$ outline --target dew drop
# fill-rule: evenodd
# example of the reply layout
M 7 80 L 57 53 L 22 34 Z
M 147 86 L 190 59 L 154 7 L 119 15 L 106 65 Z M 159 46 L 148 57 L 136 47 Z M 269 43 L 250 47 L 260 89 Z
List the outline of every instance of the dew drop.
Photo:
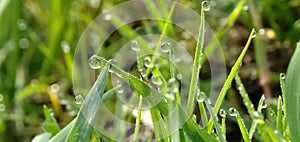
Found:
M 55 83 L 56 84 L 52 84 L 50 87 L 51 92 L 56 93 L 58 93 L 59 89 L 60 91 L 60 86 L 59 85 Z
M 17 23 L 18 23 L 19 30 L 24 31 L 28 28 L 27 27 L 26 22 L 22 19 L 18 19 Z
M 206 96 L 205 93 L 200 91 L 200 89 L 197 90 L 196 100 L 199 102 L 204 102 Z
M 285 73 L 281 73 L 280 76 L 281 79 L 284 80 L 286 79 L 286 74 Z
M 75 103 L 78 105 L 82 104 L 84 100 L 82 96 L 83 95 L 76 95 L 75 98 Z
M 253 31 L 252 38 L 255 38 L 256 36 L 256 31 Z
M 140 73 L 142 77 L 146 77 L 147 73 L 146 74 L 146 70 L 142 70 Z
M 4 104 L 0 104 L 0 112 L 4 112 L 6 110 L 6 106 Z
M 51 116 L 54 116 L 54 111 L 51 107 L 49 110 L 48 108 L 48 112 L 49 112 Z
M 243 6 L 243 10 L 246 11 L 250 10 L 249 9 L 248 5 L 244 5 L 246 6 Z
M 19 41 L 19 44 L 20 48 L 24 49 L 28 48 L 30 44 L 28 40 L 29 39 L 23 38 Z
M 238 89 L 240 92 L 243 88 L 243 86 L 241 85 L 240 86 L 239 84 Z
M 65 41 L 62 41 L 61 44 L 62 51 L 65 53 L 69 53 L 70 52 L 70 48 L 69 44 Z
M 106 21 L 110 21 L 112 19 L 112 15 L 110 14 L 106 14 L 104 17 L 104 18 Z
M 260 116 L 260 114 L 256 111 L 255 111 L 252 113 L 255 118 L 259 118 Z
M 182 78 L 182 74 L 177 74 L 176 77 L 178 80 L 182 80 L 183 76 Z
M 89 66 L 93 69 L 99 69 L 101 66 L 101 60 L 99 56 L 98 55 L 94 55 L 90 57 L 88 61 L 89 62 Z
M 115 59 L 109 59 L 108 62 L 110 65 L 115 65 L 116 67 L 118 65 L 118 61 Z M 113 73 L 114 72 L 111 68 L 111 66 L 110 66 L 109 71 L 109 72 Z
M 153 68 L 154 66 L 154 65 L 150 57 L 145 57 L 144 60 L 144 65 L 148 68 Z
M 261 35 L 265 35 L 266 32 L 265 29 L 259 29 L 259 34 Z
M 153 76 L 152 76 L 151 80 L 153 84 L 158 85 L 158 86 L 162 84 L 162 80 L 161 80 L 160 76 L 155 75 Z
M 118 90 L 117 88 L 117 93 L 119 94 L 123 94 L 124 93 L 124 89 L 123 88 L 119 88 Z
M 179 85 L 178 81 L 174 78 L 170 78 L 168 82 L 168 86 L 169 85 L 171 90 L 175 93 L 179 91 Z
M 171 48 L 171 46 L 170 42 L 164 42 L 161 44 L 161 48 L 162 52 L 166 53 L 170 52 Z
M 165 97 L 171 100 L 175 100 L 175 98 L 173 94 L 168 93 L 164 95 L 166 96 Z
M 133 51 L 139 51 L 140 49 L 139 50 L 139 45 L 138 41 L 134 40 L 132 41 L 130 46 Z
M 132 115 L 135 117 L 139 116 L 138 115 L 138 111 L 139 110 L 135 109 L 132 111 Z
M 236 118 L 237 114 L 237 110 L 235 108 L 231 107 L 230 109 L 229 107 L 228 114 L 231 116 L 235 116 Z
M 226 116 L 226 111 L 224 109 L 220 109 L 219 114 L 221 117 L 225 118 Z
M 210 2 L 206 0 L 205 0 L 202 2 L 203 10 L 207 12 L 208 11 L 210 11 Z

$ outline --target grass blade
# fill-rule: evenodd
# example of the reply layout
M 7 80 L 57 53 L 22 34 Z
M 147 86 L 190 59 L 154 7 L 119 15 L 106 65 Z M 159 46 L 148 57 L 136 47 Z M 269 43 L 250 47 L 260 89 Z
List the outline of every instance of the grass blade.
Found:
M 197 85 L 198 83 L 201 66 L 200 64 L 202 59 L 204 46 L 204 39 L 205 17 L 203 5 L 201 7 L 201 17 L 200 22 L 199 33 L 197 42 L 195 55 L 194 60 L 194 64 L 192 74 L 188 99 L 187 106 L 187 114 L 190 115 L 193 113 L 195 97 L 198 87 Z
M 139 98 L 138 114 L 138 115 L 136 119 L 136 123 L 134 135 L 134 141 L 138 141 L 138 137 L 140 125 L 141 117 L 142 105 L 142 101 L 143 99 L 141 95 Z
M 244 48 L 242 52 L 238 58 L 236 62 L 232 68 L 220 92 L 215 105 L 214 108 L 215 113 L 217 114 L 225 97 L 227 93 L 227 92 L 231 86 L 232 81 L 237 73 L 242 64 L 242 61 L 249 47 L 252 40 L 254 33 L 255 35 L 255 31 L 256 30 L 252 29 L 251 33 Z M 212 121 L 211 119 L 207 128 L 208 132 L 211 132 L 213 125 Z
M 276 124 L 276 128 L 281 136 L 282 134 L 283 136 L 283 121 L 282 106 L 282 101 L 281 96 L 278 97 L 277 110 L 277 116 L 276 120 L 277 120 Z
M 239 69 L 242 64 L 242 61 L 248 49 L 253 38 L 254 33 L 255 35 L 255 31 L 256 30 L 252 29 L 251 33 L 245 46 L 242 52 L 238 58 L 236 62 L 232 68 L 229 75 L 228 76 L 222 89 L 220 93 L 218 98 L 217 99 L 214 109 L 215 113 L 218 113 L 219 110 L 223 101 L 228 90 L 231 86 L 232 81 L 237 73 Z
M 300 107 L 300 80 L 300 71 L 299 73 L 300 67 L 300 43 L 298 42 L 296 50 L 291 60 L 287 71 L 286 84 L 286 88 L 285 92 L 286 96 L 286 100 L 287 120 L 290 128 L 291 140 L 294 141 L 300 141 L 299 129 L 300 127 L 300 111 L 298 110 Z
M 44 114 L 46 118 L 44 124 L 43 122 L 43 126 L 45 130 L 45 131 L 51 133 L 53 135 L 57 134 L 60 130 L 59 126 L 56 120 L 49 112 L 48 108 L 44 105 L 43 108 Z
M 86 98 L 77 117 L 76 121 L 74 125 L 70 131 L 67 137 L 66 141 L 85 141 L 90 139 L 94 130 L 91 124 L 95 123 L 96 117 L 102 103 L 98 95 L 102 96 L 103 93 L 105 89 L 108 72 L 109 64 L 107 64 L 102 71 Z

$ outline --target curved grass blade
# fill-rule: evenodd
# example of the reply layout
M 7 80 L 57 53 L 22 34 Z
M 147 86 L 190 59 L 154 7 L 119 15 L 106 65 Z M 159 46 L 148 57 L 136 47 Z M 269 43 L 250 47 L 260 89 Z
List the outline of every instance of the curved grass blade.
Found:
M 296 50 L 291 60 L 287 71 L 286 84 L 286 91 L 285 89 L 286 99 L 287 121 L 290 129 L 291 139 L 293 141 L 300 141 L 299 129 L 300 127 L 300 111 L 298 110 L 300 107 L 300 71 L 299 73 L 300 67 L 300 43 L 298 42 Z
M 242 61 L 249 47 L 252 40 L 254 33 L 255 35 L 255 31 L 256 30 L 252 29 L 251 33 L 244 48 L 242 52 L 238 58 L 236 62 L 232 68 L 220 92 L 215 105 L 214 108 L 215 113 L 217 114 L 225 97 L 227 93 L 227 92 L 231 86 L 232 81 L 237 73 L 242 64 Z M 208 132 L 212 132 L 211 131 L 213 127 L 213 124 L 211 118 L 209 124 L 207 128 Z
M 100 98 L 102 96 L 105 89 L 107 77 L 108 75 L 108 69 L 110 65 L 111 64 L 107 64 L 104 68 L 100 74 L 97 79 L 86 98 L 81 108 L 74 125 L 70 131 L 66 139 L 66 141 L 83 141 L 90 140 L 91 137 L 94 129 L 91 125 L 91 124 L 95 123 L 96 117 L 98 113 L 100 106 L 103 104 Z

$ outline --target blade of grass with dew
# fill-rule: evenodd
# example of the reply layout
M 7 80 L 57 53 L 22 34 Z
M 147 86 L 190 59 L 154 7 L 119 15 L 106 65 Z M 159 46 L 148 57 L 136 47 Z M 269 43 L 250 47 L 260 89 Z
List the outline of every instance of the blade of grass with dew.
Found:
M 263 108 L 265 107 L 265 97 L 263 94 L 260 99 L 258 104 L 257 111 L 259 113 L 261 113 Z
M 250 141 L 247 129 L 242 118 L 239 113 L 235 108 L 229 108 L 228 112 L 230 115 L 235 117 L 237 121 L 238 125 L 242 135 L 243 140 L 246 142 L 250 142 Z
M 214 109 L 215 113 L 219 113 L 218 112 L 225 97 L 227 93 L 227 92 L 231 86 L 232 81 L 237 73 L 242 64 L 243 59 L 249 47 L 252 40 L 254 33 L 255 35 L 255 31 L 256 30 L 252 29 L 251 33 L 243 50 L 238 58 L 236 62 L 232 68 L 221 90 L 217 99 Z M 210 133 L 213 127 L 213 124 L 211 120 L 210 120 L 209 124 L 207 128 L 208 132 Z
M 85 141 L 90 139 L 93 131 L 93 127 L 91 125 L 95 124 L 96 117 L 99 111 L 100 106 L 102 105 L 101 98 L 105 89 L 106 85 L 106 82 L 108 74 L 108 69 L 110 65 L 111 64 L 107 64 L 101 72 L 86 98 L 81 108 L 74 125 L 70 131 L 66 139 L 66 141 Z M 99 97 L 100 94 L 100 98 Z
M 139 100 L 138 113 L 138 117 L 137 115 L 136 121 L 134 135 L 134 141 L 138 141 L 138 137 L 140 126 L 141 117 L 142 105 L 142 101 L 143 99 L 141 95 L 140 94 Z
M 200 21 L 199 33 L 197 42 L 195 55 L 194 60 L 194 64 L 192 73 L 192 77 L 191 79 L 189 92 L 187 104 L 187 114 L 190 115 L 193 113 L 195 98 L 195 97 L 198 87 L 199 74 L 201 69 L 201 65 L 200 64 L 202 59 L 204 47 L 204 36 L 205 20 L 205 16 L 204 7 L 202 3 L 201 7 L 201 11 L 200 16 L 201 16 Z
M 286 140 L 289 140 L 289 128 L 287 122 L 286 113 L 287 115 L 286 106 L 286 99 L 285 88 L 285 84 L 286 74 L 282 73 L 280 75 L 279 81 L 280 79 L 280 84 L 283 100 L 283 108 L 284 106 L 283 112 L 284 116 L 283 114 L 283 130 L 284 130 L 283 134 Z
M 161 99 L 163 95 L 161 94 L 156 90 L 150 86 L 149 86 L 142 81 L 136 77 L 122 70 L 113 64 L 112 63 L 110 68 L 115 74 L 128 83 L 130 87 L 131 87 L 145 98 L 148 97 L 147 100 L 151 104 L 156 103 L 151 101 L 159 100 Z M 183 118 L 181 119 L 186 120 L 182 127 L 186 134 L 189 138 L 191 140 L 198 141 L 196 140 L 211 141 L 216 141 L 215 138 L 210 135 L 204 130 L 199 127 L 199 125 L 189 118 L 187 116 L 182 108 L 179 109 L 179 115 Z M 155 105 L 155 109 L 156 107 L 163 115 L 167 116 L 169 113 L 169 108 L 168 104 L 164 101 L 160 101 L 159 103 Z M 107 63 L 109 62 L 102 58 L 101 57 L 101 61 Z
M 278 98 L 277 108 L 277 112 L 276 125 L 276 129 L 278 130 L 279 134 L 283 136 L 283 116 L 282 111 L 283 113 L 282 108 L 282 100 L 280 95 Z
M 299 129 L 300 127 L 300 111 L 298 110 L 300 107 L 300 80 L 300 71 L 299 73 L 300 67 L 300 42 L 297 42 L 297 47 L 288 67 L 286 79 L 286 91 L 285 89 L 286 99 L 287 120 L 290 130 L 291 140 L 294 141 L 300 141 Z
M 244 121 L 240 115 L 238 111 L 237 114 L 236 118 L 238 123 L 238 125 L 242 134 L 243 140 L 246 142 L 250 142 L 249 135 L 246 127 L 244 123 Z
M 232 68 L 225 82 L 217 99 L 214 109 L 214 110 L 217 114 L 223 101 L 228 90 L 231 86 L 232 81 L 237 73 L 242 64 L 243 59 L 248 49 L 253 38 L 254 33 L 255 35 L 255 31 L 256 30 L 252 29 L 251 33 L 245 46 L 242 52 L 238 58 L 236 62 Z
M 236 85 L 243 100 L 244 105 L 245 105 L 250 116 L 253 118 L 253 113 L 254 115 L 255 110 L 254 106 L 249 97 L 248 93 L 247 93 L 245 88 L 238 74 L 238 72 L 235 77 L 235 80 L 237 85 Z
M 220 139 L 217 139 L 221 142 L 226 142 L 226 139 L 224 134 L 221 129 L 222 128 L 219 122 L 218 117 L 214 111 L 212 106 L 210 104 L 212 103 L 210 102 L 209 101 L 206 97 L 205 101 L 206 105 L 210 115 L 211 115 L 212 118 L 214 123 L 215 129 L 217 133 L 218 138 Z
M 46 132 L 48 132 L 53 135 L 56 135 L 60 130 L 59 126 L 55 118 L 53 118 L 55 117 L 51 115 L 47 107 L 44 104 L 43 109 L 45 117 L 45 120 L 43 124 L 43 128 L 44 128 Z

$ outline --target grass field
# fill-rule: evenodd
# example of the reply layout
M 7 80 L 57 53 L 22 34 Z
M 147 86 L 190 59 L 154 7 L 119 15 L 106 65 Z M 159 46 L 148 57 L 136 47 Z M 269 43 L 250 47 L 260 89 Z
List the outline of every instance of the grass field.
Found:
M 162 0 L 63 0 L 0 0 L 0 142 L 22 141 L 181 141 L 300 141 L 300 114 L 298 109 L 300 105 L 300 50 L 300 0 L 213 0 L 209 1 L 189 0 L 166 1 Z

